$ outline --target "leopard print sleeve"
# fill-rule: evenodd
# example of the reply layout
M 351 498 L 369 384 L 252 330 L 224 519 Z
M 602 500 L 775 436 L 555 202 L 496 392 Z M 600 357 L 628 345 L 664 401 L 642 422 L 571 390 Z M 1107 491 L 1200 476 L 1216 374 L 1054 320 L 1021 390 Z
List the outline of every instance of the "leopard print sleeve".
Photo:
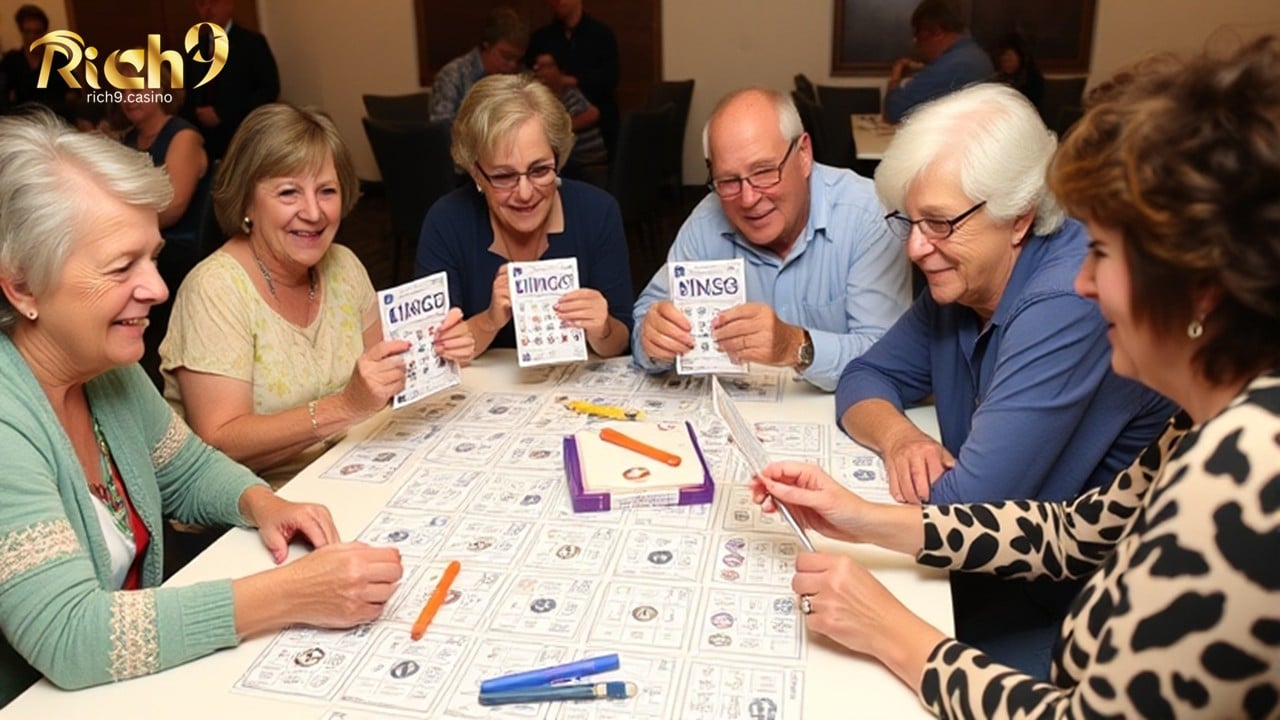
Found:
M 925 543 L 916 560 L 926 566 L 1028 579 L 1047 577 L 1062 579 L 1083 577 L 1096 569 L 1131 522 L 1142 497 L 1161 468 L 1175 450 L 1191 423 L 1183 412 L 1171 418 L 1161 436 L 1107 486 L 1088 492 L 1068 504 L 1022 500 L 980 504 L 928 505 L 923 507 Z
M 1035 718 L 1148 717 L 1280 719 L 1280 549 L 1280 374 L 1257 379 L 1227 409 L 1200 427 L 1186 432 L 1174 451 L 1166 433 L 1158 445 L 1167 458 L 1140 497 L 1118 539 L 1108 542 L 1106 557 L 1086 581 L 1062 626 L 1048 683 L 1022 674 L 953 639 L 933 649 L 921 679 L 920 698 L 938 717 Z M 1068 511 L 1057 518 L 1062 528 L 1077 517 Z M 1097 510 L 1113 513 L 1104 491 Z

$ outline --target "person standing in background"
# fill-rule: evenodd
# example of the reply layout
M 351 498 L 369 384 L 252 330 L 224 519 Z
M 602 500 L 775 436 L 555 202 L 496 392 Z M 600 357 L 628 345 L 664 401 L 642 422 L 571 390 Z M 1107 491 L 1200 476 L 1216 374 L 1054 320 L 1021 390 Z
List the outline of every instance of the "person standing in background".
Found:
M 559 62 L 563 81 L 567 87 L 577 87 L 591 104 L 600 109 L 599 125 L 609 156 L 613 156 L 619 124 L 619 112 L 615 96 L 620 74 L 620 64 L 618 46 L 614 33 L 609 27 L 584 11 L 582 0 L 547 0 L 555 16 L 551 23 L 533 32 L 525 58 L 525 64 L 531 68 L 540 54 L 549 53 Z
M 49 32 L 49 19 L 46 13 L 37 5 L 25 4 L 18 9 L 14 17 L 21 36 L 21 46 L 5 53 L 0 63 L 0 74 L 3 78 L 0 89 L 4 96 L 0 101 L 0 111 L 26 103 L 37 103 L 47 107 L 66 119 L 72 119 L 72 109 L 78 94 L 69 86 L 59 73 L 51 71 L 45 88 L 37 87 L 44 50 L 30 51 L 31 44 Z
M 196 0 L 195 6 L 198 19 L 223 27 L 227 34 L 229 47 L 225 65 L 217 76 L 208 83 L 187 93 L 182 115 L 199 128 L 205 140 L 205 149 L 211 161 L 222 157 L 241 122 L 255 108 L 276 101 L 280 90 L 279 75 L 275 60 L 265 37 L 261 34 L 235 24 L 232 20 L 235 0 Z M 206 41 L 196 47 L 203 57 L 211 57 L 211 49 Z M 188 63 L 195 62 L 188 56 Z

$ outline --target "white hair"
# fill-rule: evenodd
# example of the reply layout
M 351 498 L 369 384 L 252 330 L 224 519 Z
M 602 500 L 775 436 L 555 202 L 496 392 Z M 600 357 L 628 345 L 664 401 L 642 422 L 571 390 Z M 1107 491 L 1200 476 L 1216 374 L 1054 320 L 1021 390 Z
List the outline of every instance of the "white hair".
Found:
M 779 120 L 779 131 L 784 140 L 789 142 L 800 136 L 805 131 L 798 112 L 791 98 L 786 95 L 762 87 L 746 87 L 732 92 L 721 99 L 713 109 L 702 130 L 702 143 L 704 158 L 709 159 L 709 128 L 712 122 L 726 106 L 741 96 L 748 94 L 762 94 L 773 104 Z
M 1008 221 L 1035 209 L 1034 233 L 1042 235 L 1054 232 L 1062 223 L 1065 215 L 1046 185 L 1046 172 L 1057 146 L 1056 134 L 1048 130 L 1030 102 L 1019 92 L 1004 84 L 986 83 L 968 87 L 916 108 L 899 127 L 875 173 L 876 192 L 886 209 L 904 211 L 904 199 L 913 183 L 935 165 L 954 163 L 961 189 L 973 202 L 986 201 L 985 211 L 996 221 Z
M 146 153 L 136 151 L 102 135 L 77 132 L 48 111 L 36 110 L 21 115 L 0 117 L 0 275 L 23 283 L 33 294 L 46 290 L 67 259 L 84 205 L 75 177 L 85 178 L 125 204 L 161 211 L 171 202 L 173 191 L 166 172 L 154 166 Z M 0 331 L 8 331 L 18 320 L 17 310 L 0 293 Z

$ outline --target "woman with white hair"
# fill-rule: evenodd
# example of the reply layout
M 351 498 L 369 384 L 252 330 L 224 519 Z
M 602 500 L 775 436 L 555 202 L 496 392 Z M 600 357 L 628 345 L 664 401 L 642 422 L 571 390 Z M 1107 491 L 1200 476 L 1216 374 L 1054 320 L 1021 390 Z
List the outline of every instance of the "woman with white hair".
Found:
M 1018 499 L 1068 500 L 1110 479 L 1156 436 L 1174 409 L 1167 399 L 1110 371 L 1106 325 L 1094 304 L 1072 292 L 1073 279 L 1087 252 L 1084 227 L 1064 215 L 1046 186 L 1045 173 L 1057 143 L 1027 99 L 1008 86 L 986 84 L 965 89 L 921 107 L 899 128 L 876 173 L 876 191 L 889 213 L 886 218 L 927 280 L 928 288 L 875 346 L 847 366 L 836 389 L 837 416 L 845 432 L 883 457 L 893 498 L 901 502 L 937 504 Z M 1042 676 L 1046 674 L 1055 630 L 1075 590 L 1049 584 L 1003 582 L 987 576 L 953 575 L 952 580 L 957 636 L 1008 664 Z M 932 394 L 935 398 L 942 442 L 934 441 L 908 420 L 902 410 Z
M 102 136 L 76 132 L 46 112 L 0 119 L 0 348 L 0 564 L 0 708 L 43 674 L 61 688 L 79 688 L 153 673 L 236 644 L 243 637 L 299 623 L 343 628 L 376 619 L 403 571 L 396 550 L 341 543 L 329 512 L 324 506 L 282 500 L 248 470 L 206 445 L 171 411 L 139 366 L 150 309 L 169 298 L 155 264 L 162 242 L 156 215 L 170 204 L 174 192 L 165 173 L 144 155 Z M 221 523 L 256 527 L 276 564 L 284 563 L 295 534 L 319 549 L 296 562 L 243 578 L 161 589 L 164 546 L 162 527 L 167 518 L 196 523 Z

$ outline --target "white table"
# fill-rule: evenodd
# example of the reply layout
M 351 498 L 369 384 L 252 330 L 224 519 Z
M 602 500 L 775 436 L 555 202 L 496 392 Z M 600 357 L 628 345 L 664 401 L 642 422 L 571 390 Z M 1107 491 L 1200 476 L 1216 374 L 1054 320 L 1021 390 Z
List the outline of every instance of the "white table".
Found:
M 895 126 L 884 121 L 880 115 L 874 114 L 852 114 L 850 118 L 852 135 L 855 143 L 857 160 L 881 160 L 887 148 L 895 133 Z
M 273 638 L 267 635 L 165 672 L 120 683 L 72 692 L 61 691 L 44 680 L 15 700 L 5 711 L 5 718 L 93 717 L 101 720 L 173 715 L 187 719 L 272 718 L 321 718 L 327 706 L 288 701 L 279 696 L 262 696 L 233 692 L 231 688 Z M 877 662 L 851 653 L 819 636 L 810 633 L 805 667 L 803 716 L 808 720 L 851 717 L 925 717 L 925 713 L 913 694 Z M 322 479 L 319 473 L 382 422 L 373 421 L 358 429 L 284 488 L 283 496 L 324 503 L 330 508 L 342 537 L 354 537 L 397 490 L 397 480 L 377 485 Z M 818 549 L 852 554 L 910 608 L 948 635 L 953 633 L 949 588 L 945 574 L 916 566 L 911 558 L 870 547 L 840 544 L 814 535 Z M 169 581 L 181 585 L 228 576 L 241 576 L 272 567 L 254 531 L 234 529 Z M 775 420 L 831 423 L 833 414 L 832 397 L 801 382 L 786 379 L 786 399 L 781 403 L 738 403 L 745 417 L 752 421 Z M 482 391 L 529 390 L 527 374 L 517 369 L 511 352 L 493 351 L 464 372 L 465 386 Z M 915 422 L 936 435 L 936 421 L 931 407 L 909 412 Z M 536 717 L 556 717 L 555 710 Z M 293 549 L 293 557 L 304 551 L 300 546 Z M 375 712 L 360 717 L 380 716 Z

